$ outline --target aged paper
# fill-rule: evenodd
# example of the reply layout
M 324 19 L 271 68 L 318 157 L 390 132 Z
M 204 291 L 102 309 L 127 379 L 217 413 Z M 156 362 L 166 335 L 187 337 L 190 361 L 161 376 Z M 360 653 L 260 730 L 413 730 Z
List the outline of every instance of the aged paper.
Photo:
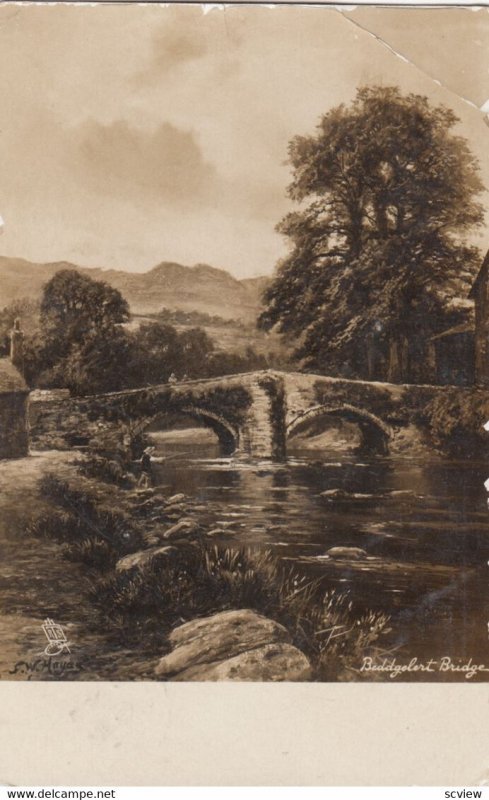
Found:
M 489 669 L 487 450 L 485 423 L 489 418 L 489 267 L 487 230 L 489 22 L 488 9 L 277 6 L 204 7 L 176 5 L 4 5 L 0 8 L 2 125 L 0 208 L 0 454 L 2 759 L 0 779 L 5 784 L 256 784 L 309 785 L 469 784 L 484 782 L 488 762 L 484 740 Z

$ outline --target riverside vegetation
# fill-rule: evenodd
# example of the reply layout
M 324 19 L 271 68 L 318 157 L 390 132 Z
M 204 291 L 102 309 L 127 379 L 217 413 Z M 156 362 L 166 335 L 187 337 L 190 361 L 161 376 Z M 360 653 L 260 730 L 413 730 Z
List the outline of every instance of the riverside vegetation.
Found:
M 76 484 L 48 473 L 40 481 L 41 495 L 47 506 L 31 518 L 27 533 L 40 538 L 46 537 L 59 543 L 64 558 L 79 563 L 86 572 L 86 594 L 92 610 L 92 625 L 122 648 L 136 650 L 143 646 L 147 657 L 159 657 L 170 650 L 168 638 L 175 627 L 187 621 L 228 610 L 251 609 L 281 624 L 289 631 L 292 643 L 309 657 L 316 680 L 349 680 L 358 675 L 357 668 L 367 654 L 375 659 L 387 655 L 381 639 L 390 630 L 388 616 L 377 612 L 361 612 L 355 609 L 347 594 L 327 589 L 324 584 L 286 565 L 268 550 L 228 547 L 222 542 L 227 532 L 218 528 L 208 529 L 199 522 L 199 504 L 181 493 L 167 498 L 157 489 L 135 490 L 134 479 L 117 461 L 98 455 L 80 456 Z

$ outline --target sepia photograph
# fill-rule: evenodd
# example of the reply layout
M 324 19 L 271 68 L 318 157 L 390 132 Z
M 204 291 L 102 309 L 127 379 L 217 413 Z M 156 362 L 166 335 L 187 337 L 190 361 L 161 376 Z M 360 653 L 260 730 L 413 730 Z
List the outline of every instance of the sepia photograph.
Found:
M 5 4 L 0 9 L 0 232 L 0 680 L 9 681 L 480 683 L 489 681 L 489 9 L 373 7 Z

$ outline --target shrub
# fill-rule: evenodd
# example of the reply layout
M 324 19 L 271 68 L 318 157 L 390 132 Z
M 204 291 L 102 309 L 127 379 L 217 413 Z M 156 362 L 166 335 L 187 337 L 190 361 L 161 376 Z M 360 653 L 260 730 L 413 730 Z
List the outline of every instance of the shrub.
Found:
M 98 455 L 93 455 L 89 457 L 75 462 L 81 475 L 117 485 L 124 488 L 130 487 L 135 482 L 132 477 L 118 461 Z
M 479 390 L 465 390 L 447 388 L 444 392 L 433 399 L 425 409 L 425 422 L 432 440 L 436 447 L 448 454 L 454 456 L 472 456 L 480 460 L 487 456 L 488 441 L 489 436 L 482 427 L 489 418 L 489 399 L 487 391 Z
M 370 655 L 376 658 L 379 650 L 373 646 L 381 636 L 391 631 L 388 627 L 389 617 L 383 613 L 368 611 L 360 616 L 355 615 L 351 601 L 346 594 L 339 594 L 333 591 L 324 595 L 316 622 L 317 658 L 318 672 L 322 680 L 335 679 L 339 674 L 342 679 L 351 679 L 365 656 Z
M 89 567 L 102 571 L 112 569 L 115 565 L 119 557 L 118 552 L 106 541 L 95 537 L 89 536 L 86 538 L 73 542 L 63 550 L 63 554 L 68 560 L 82 563 Z

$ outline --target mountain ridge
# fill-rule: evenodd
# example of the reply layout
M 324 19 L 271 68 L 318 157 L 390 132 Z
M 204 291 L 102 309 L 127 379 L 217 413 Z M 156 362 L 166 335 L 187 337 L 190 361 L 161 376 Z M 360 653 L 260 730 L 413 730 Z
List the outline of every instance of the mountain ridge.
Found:
M 128 302 L 133 313 L 155 313 L 164 307 L 173 310 L 199 311 L 229 319 L 235 319 L 250 322 L 255 320 L 262 308 L 261 297 L 263 290 L 271 280 L 265 276 L 254 278 L 238 279 L 225 270 L 202 263 L 189 266 L 169 261 L 162 261 L 145 272 L 135 273 L 97 267 L 82 267 L 67 261 L 51 262 L 32 262 L 26 259 L 0 255 L 0 308 L 15 300 L 25 297 L 37 299 L 41 296 L 43 284 L 59 270 L 72 269 L 96 280 L 102 280 L 119 290 Z

